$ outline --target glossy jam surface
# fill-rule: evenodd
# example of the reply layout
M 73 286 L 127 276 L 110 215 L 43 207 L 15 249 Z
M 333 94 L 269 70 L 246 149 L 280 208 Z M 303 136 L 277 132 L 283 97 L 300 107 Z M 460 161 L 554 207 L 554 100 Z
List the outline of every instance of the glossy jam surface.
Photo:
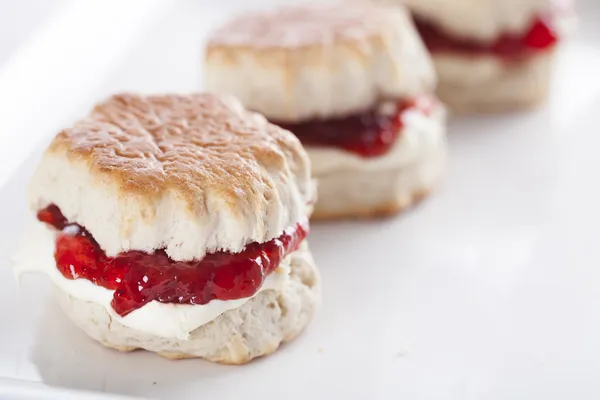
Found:
M 287 230 L 279 237 L 264 243 L 250 243 L 239 253 L 219 252 L 208 254 L 200 260 L 188 261 L 173 261 L 162 249 L 150 254 L 139 251 L 128 251 L 113 257 L 108 257 L 89 233 L 81 226 L 69 223 L 54 204 L 38 212 L 38 219 L 60 230 L 56 241 L 55 258 L 57 267 L 66 279 L 87 279 L 95 284 L 111 290 L 115 290 L 111 305 L 119 315 L 123 316 L 153 300 L 165 303 L 203 305 L 214 299 L 229 300 L 251 297 L 259 290 L 267 276 L 278 267 L 282 259 L 297 248 L 307 235 L 307 226 L 299 224 L 292 229 Z
M 533 23 L 529 30 L 523 35 L 506 34 L 502 35 L 494 42 L 487 44 L 466 40 L 454 37 L 439 29 L 434 25 L 425 21 L 417 20 L 416 25 L 419 32 L 429 50 L 434 53 L 445 52 L 464 53 L 476 55 L 483 54 L 492 54 L 507 59 L 520 57 L 531 53 L 532 52 L 544 50 L 552 47 L 557 43 L 558 37 L 549 24 L 540 18 L 538 18 Z
M 394 111 L 383 113 L 379 110 L 373 109 L 343 117 L 323 120 L 315 120 L 294 124 L 288 123 L 272 122 L 294 133 L 304 145 L 319 147 L 328 147 L 341 149 L 358 155 L 364 158 L 381 156 L 389 151 L 396 141 L 403 126 L 402 116 L 405 111 L 412 108 L 418 108 L 429 113 L 433 105 L 433 98 L 424 97 L 414 100 L 397 102 Z

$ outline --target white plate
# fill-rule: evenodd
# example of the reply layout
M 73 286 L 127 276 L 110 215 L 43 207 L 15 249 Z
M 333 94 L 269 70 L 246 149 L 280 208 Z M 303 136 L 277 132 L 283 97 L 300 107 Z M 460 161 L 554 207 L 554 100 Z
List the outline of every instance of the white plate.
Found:
M 45 279 L 26 279 L 19 293 L 7 260 L 26 215 L 25 186 L 37 155 L 28 160 L 0 191 L 0 255 L 0 379 L 0 398 L 40 398 L 36 390 L 53 387 L 159 398 L 284 399 L 388 399 L 592 399 L 600 397 L 600 251 L 598 244 L 600 221 L 600 150 L 597 116 L 600 112 L 600 32 L 597 24 L 600 6 L 593 0 L 580 4 L 583 18 L 581 31 L 561 52 L 552 99 L 544 109 L 526 114 L 453 120 L 450 127 L 451 160 L 446 181 L 432 197 L 408 215 L 386 221 L 317 225 L 309 239 L 323 276 L 325 298 L 317 318 L 303 335 L 271 356 L 242 367 L 225 367 L 197 360 L 171 362 L 145 352 L 122 354 L 106 349 L 86 337 L 63 316 L 49 296 Z M 203 33 L 225 11 L 192 0 L 174 2 L 118 64 L 101 89 L 81 100 L 89 103 L 114 90 L 189 91 L 196 86 Z M 65 397 L 67 392 L 47 392 L 48 397 Z

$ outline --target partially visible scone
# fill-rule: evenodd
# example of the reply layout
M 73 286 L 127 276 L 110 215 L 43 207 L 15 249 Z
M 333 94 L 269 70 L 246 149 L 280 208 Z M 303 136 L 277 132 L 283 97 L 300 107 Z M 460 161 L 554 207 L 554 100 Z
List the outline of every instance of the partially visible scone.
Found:
M 209 38 L 205 58 L 205 84 L 210 92 L 233 94 L 249 109 L 262 113 L 272 122 L 289 130 L 299 138 L 310 156 L 314 175 L 319 182 L 313 218 L 351 218 L 394 214 L 407 207 L 432 189 L 443 173 L 445 156 L 445 121 L 443 107 L 432 94 L 436 80 L 432 63 L 405 10 L 366 2 L 337 3 L 281 7 L 272 11 L 246 14 L 230 21 L 215 31 Z
M 474 1 L 468 0 L 379 0 L 385 2 L 408 6 L 413 12 L 417 28 L 432 55 L 439 78 L 438 97 L 455 112 L 461 113 L 478 112 L 496 112 L 531 108 L 545 102 L 549 88 L 554 55 L 566 26 L 565 22 L 572 19 L 572 10 L 566 1 L 561 7 L 554 0 L 525 0 L 521 1 L 487 0 Z
M 314 196 L 308 156 L 294 135 L 266 121 L 262 116 L 245 110 L 235 99 L 206 94 L 189 95 L 141 96 L 127 94 L 114 96 L 96 107 L 88 117 L 58 134 L 44 155 L 30 185 L 30 203 L 38 221 L 34 222 L 14 260 L 18 272 L 36 271 L 46 273 L 55 285 L 64 310 L 84 331 L 104 345 L 122 350 L 146 349 L 171 358 L 202 357 L 213 361 L 239 364 L 274 351 L 281 343 L 292 339 L 309 323 L 319 298 L 318 276 L 305 240 L 308 233 L 308 218 Z

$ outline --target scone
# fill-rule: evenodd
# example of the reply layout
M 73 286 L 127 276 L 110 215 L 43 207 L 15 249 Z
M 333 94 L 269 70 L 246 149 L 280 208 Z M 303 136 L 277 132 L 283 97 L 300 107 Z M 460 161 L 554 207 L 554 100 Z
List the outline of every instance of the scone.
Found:
M 307 221 L 314 195 L 309 160 L 299 141 L 290 133 L 268 122 L 260 115 L 247 111 L 234 99 L 206 94 L 149 96 L 122 94 L 113 97 L 95 107 L 89 116 L 57 135 L 46 151 L 30 183 L 30 205 L 37 218 L 15 260 L 17 272 L 40 271 L 51 277 L 64 312 L 86 333 L 104 345 L 124 351 L 142 348 L 170 358 L 199 357 L 222 363 L 241 364 L 276 350 L 281 343 L 292 339 L 310 322 L 319 298 L 319 277 L 305 241 L 308 230 Z
M 416 202 L 432 190 L 444 172 L 446 153 L 444 108 L 433 95 L 436 80 L 432 63 L 405 10 L 366 2 L 288 6 L 265 12 L 246 14 L 228 22 L 210 35 L 205 54 L 205 84 L 208 91 L 235 95 L 249 109 L 262 113 L 272 122 L 292 131 L 304 145 L 311 160 L 313 174 L 318 181 L 318 194 L 314 212 L 314 219 L 366 217 L 394 214 Z
M 407 5 L 414 14 L 417 28 L 432 55 L 439 79 L 438 96 L 453 111 L 459 113 L 486 112 L 498 112 L 530 108 L 538 105 L 546 99 L 551 79 L 554 54 L 560 39 L 563 23 L 570 14 L 570 7 L 560 7 L 552 0 L 390 0 L 395 3 Z

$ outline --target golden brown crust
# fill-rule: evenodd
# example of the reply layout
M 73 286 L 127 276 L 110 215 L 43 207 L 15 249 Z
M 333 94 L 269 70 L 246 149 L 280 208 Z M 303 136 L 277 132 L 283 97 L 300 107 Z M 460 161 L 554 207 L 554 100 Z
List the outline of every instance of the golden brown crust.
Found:
M 107 342 L 101 342 L 102 345 L 108 348 L 116 350 L 125 353 L 132 352 L 138 349 L 138 348 L 130 346 L 127 346 L 113 345 Z
M 350 210 L 343 210 L 340 213 L 332 212 L 315 211 L 311 217 L 311 220 L 316 221 L 348 220 L 373 219 L 390 217 L 405 211 L 417 205 L 430 195 L 431 188 L 422 188 L 417 190 L 413 193 L 409 202 L 402 202 L 398 200 L 387 202 L 371 207 L 363 207 Z
M 209 49 L 213 46 L 264 48 L 295 48 L 299 47 L 329 45 L 334 42 L 343 41 L 361 41 L 366 37 L 379 34 L 382 21 L 386 21 L 387 15 L 385 7 L 376 7 L 365 2 L 350 2 L 343 4 L 317 4 L 282 7 L 268 12 L 259 12 L 241 15 L 228 23 L 213 33 L 208 43 Z
M 186 200 L 191 209 L 201 208 L 203 195 L 208 192 L 231 200 L 232 211 L 241 204 L 260 204 L 275 196 L 276 192 L 273 182 L 265 178 L 264 171 L 284 170 L 288 157 L 292 159 L 292 168 L 299 172 L 308 170 L 308 162 L 297 139 L 285 131 L 267 122 L 261 117 L 243 110 L 237 103 L 230 103 L 220 97 L 208 94 L 183 95 L 145 96 L 123 94 L 112 97 L 95 107 L 90 115 L 57 135 L 48 151 L 65 153 L 70 158 L 74 157 L 87 163 L 91 171 L 117 183 L 122 194 L 135 194 L 145 198 L 154 198 L 171 191 Z

